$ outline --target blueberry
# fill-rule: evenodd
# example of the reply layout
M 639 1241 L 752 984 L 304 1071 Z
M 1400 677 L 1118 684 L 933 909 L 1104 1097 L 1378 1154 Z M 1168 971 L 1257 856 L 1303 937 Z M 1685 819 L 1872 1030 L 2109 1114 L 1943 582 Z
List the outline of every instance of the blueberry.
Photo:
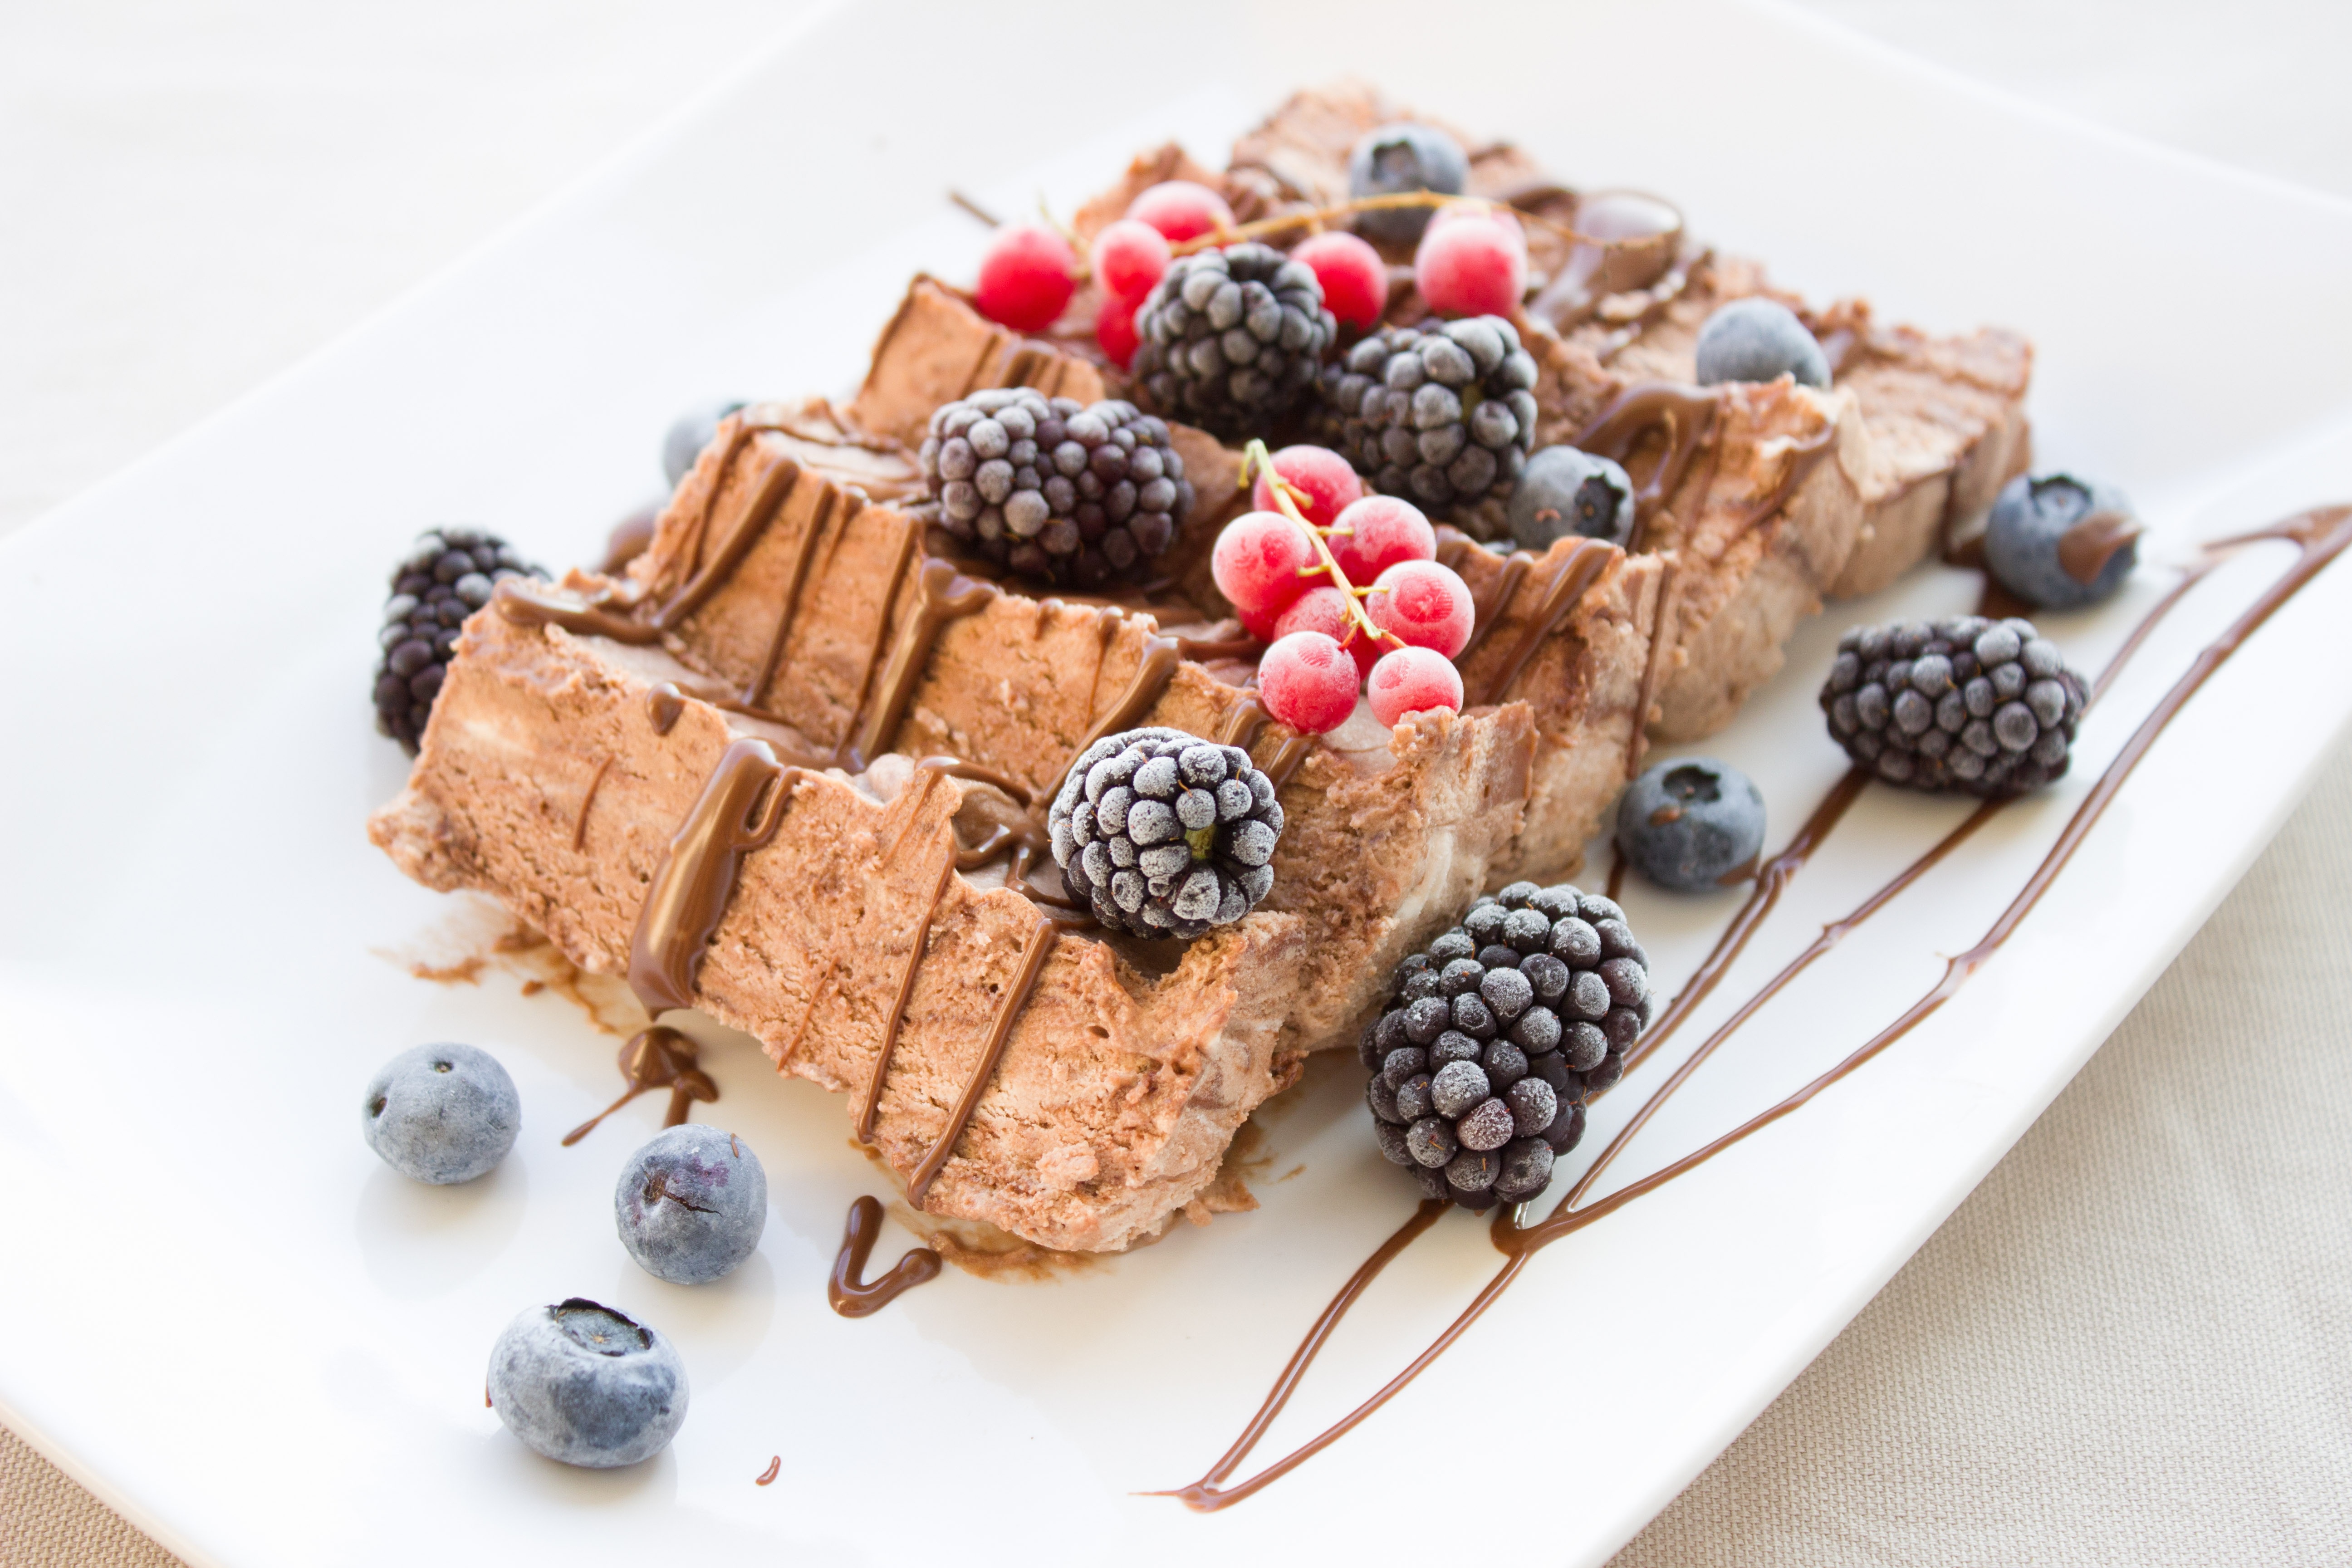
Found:
M 2134 568 L 2140 528 L 2129 500 L 2116 489 L 2057 473 L 2043 478 L 2014 477 L 2002 489 L 1990 512 L 1984 541 L 1986 568 L 2003 587 L 2030 604 L 2051 608 L 2073 608 L 2095 603 L 2112 595 Z
M 767 1184 L 761 1162 L 738 1137 L 706 1124 L 688 1123 L 666 1130 L 642 1147 L 625 1163 L 616 1184 L 614 1205 L 618 1236 L 634 1259 L 649 1273 L 674 1284 L 698 1284 L 718 1279 L 740 1266 L 758 1246 L 767 1214 Z
M 662 447 L 662 463 L 668 484 L 675 488 L 693 467 L 700 452 L 715 438 L 718 425 L 729 416 L 746 406 L 745 399 L 731 399 L 699 405 L 679 417 L 667 431 Z
M 1528 458 L 1508 502 L 1508 519 L 1514 539 L 1530 550 L 1544 550 L 1559 538 L 1577 535 L 1624 545 L 1635 521 L 1635 502 L 1628 476 L 1617 462 L 1566 446 L 1542 447 Z
M 1682 891 L 1710 891 L 1753 862 L 1760 850 L 1765 829 L 1764 801 L 1754 784 L 1743 774 L 1711 758 L 1687 758 L 1657 764 L 1629 784 L 1620 801 L 1616 837 L 1618 850 L 1646 877 L 1663 887 Z
M 1788 373 L 1801 384 L 1827 390 L 1832 375 L 1821 346 L 1792 310 L 1776 301 L 1757 295 L 1729 301 L 1714 311 L 1702 328 L 1696 342 L 1696 381 L 1705 386 L 1727 382 L 1763 383 Z
M 1360 197 L 1422 191 L 1458 195 L 1465 187 L 1469 162 L 1461 145 L 1445 132 L 1418 123 L 1402 122 L 1383 126 L 1365 134 L 1351 150 L 1349 166 L 1349 195 Z M 1402 245 L 1417 243 L 1429 220 L 1432 208 L 1402 208 L 1357 213 L 1356 226 L 1368 238 Z
M 362 1105 L 363 1131 L 370 1146 L 388 1163 L 414 1180 L 432 1184 L 453 1184 L 472 1180 L 492 1170 L 514 1145 L 520 1124 L 519 1096 L 512 1079 L 495 1058 L 475 1047 L 456 1044 L 420 1046 L 394 1058 L 369 1081 Z
M 574 1297 L 553 1306 L 528 1309 L 501 1333 L 490 1358 L 486 1392 L 503 1424 L 528 1447 L 551 1459 L 584 1468 L 608 1468 L 637 1463 L 667 1446 L 684 1421 L 689 1395 L 685 1368 L 672 1342 L 654 1330 L 599 1303 Z

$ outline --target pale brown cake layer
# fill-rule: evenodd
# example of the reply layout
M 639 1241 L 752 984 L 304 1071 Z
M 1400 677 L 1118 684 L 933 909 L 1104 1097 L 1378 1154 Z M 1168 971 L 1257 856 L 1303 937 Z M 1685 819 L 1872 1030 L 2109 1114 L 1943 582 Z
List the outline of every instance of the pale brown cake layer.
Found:
M 1447 906 L 1417 889 L 1481 889 L 1470 877 L 1570 872 L 1623 779 L 1663 580 L 1661 563 L 1611 553 L 1611 563 L 1498 694 L 1502 708 L 1448 723 L 1453 741 L 1433 751 L 1425 737 L 1396 742 L 1368 718 L 1317 743 L 1281 795 L 1287 817 L 1270 906 L 1311 916 L 1313 984 L 1307 986 L 1285 1039 L 1307 1050 L 1341 1042 L 1399 960 L 1441 926 Z M 892 746 L 912 757 L 944 752 L 1008 773 L 1042 797 L 1050 793 L 1080 744 L 1129 688 L 1160 617 L 1008 589 L 976 614 L 942 626 Z M 771 640 L 782 586 L 803 552 L 819 563 L 802 594 L 792 646 L 852 650 L 890 646 L 915 605 L 915 570 L 902 572 L 885 622 L 880 587 L 916 524 L 894 508 L 804 500 L 796 489 L 727 581 L 669 643 L 676 658 L 728 689 L 748 689 Z M 726 462 L 725 427 L 674 498 L 633 574 L 656 602 L 683 581 L 707 497 L 718 491 L 709 533 L 730 537 L 778 455 L 761 436 Z M 856 686 L 856 668 L 814 658 L 783 664 L 758 700 L 823 747 L 845 734 L 847 710 L 828 695 Z M 1214 735 L 1248 694 L 1187 660 L 1138 721 Z M 1549 560 L 1530 574 L 1464 668 L 1475 694 L 1517 647 L 1536 613 Z M 1474 593 L 1487 593 L 1492 556 L 1465 565 Z M 1256 745 L 1262 763 L 1278 746 L 1279 727 Z M 830 531 L 811 545 L 809 526 Z
M 929 276 L 919 275 L 876 342 L 866 379 L 847 412 L 858 428 L 915 447 L 919 445 L 932 413 L 940 405 L 985 388 L 1028 384 L 1051 396 L 1067 396 L 1087 405 L 1107 396 L 1101 373 L 1085 358 L 1063 353 L 1052 343 L 1028 338 L 980 318 L 954 290 Z M 960 330 L 965 322 L 978 322 L 977 333 Z
M 1717 257 L 1694 272 L 1688 288 L 1606 363 L 1620 376 L 1685 380 L 1695 374 L 1696 339 L 1708 314 L 1728 300 L 1760 294 L 1780 300 L 1804 317 L 1832 359 L 1834 387 L 1853 394 L 1864 439 L 1840 443 L 1839 464 L 1864 511 L 1850 556 L 1826 588 L 1832 597 L 1854 596 L 1885 587 L 1937 549 L 1949 531 L 1986 510 L 2006 480 L 2030 460 L 2030 433 L 2022 405 L 2032 372 L 2032 345 L 2017 334 L 1993 327 L 1950 338 L 1876 323 L 1866 301 L 1846 300 L 1812 313 L 1799 298 L 1772 287 L 1759 264 Z M 1572 344 L 1600 341 L 1605 331 L 1596 326 L 1570 334 Z
M 1350 1042 L 1401 958 L 1445 927 L 1475 893 L 1523 869 L 1561 870 L 1594 826 L 1634 737 L 1634 700 L 1657 597 L 1654 570 L 1608 552 L 1601 579 L 1535 652 L 1498 708 L 1420 716 L 1392 732 L 1364 719 L 1317 742 L 1282 791 L 1287 819 L 1269 901 L 1234 931 L 1188 948 L 1064 934 L 1017 1026 L 1003 1070 L 926 1201 L 931 1212 L 985 1221 L 1055 1248 L 1094 1250 L 1130 1246 L 1201 1196 L 1234 1128 L 1308 1049 Z M 468 623 L 406 794 L 371 826 L 403 870 L 432 886 L 487 890 L 587 970 L 621 973 L 647 878 L 730 735 L 760 734 L 788 756 L 830 747 L 844 731 L 857 671 L 825 650 L 893 647 L 917 606 L 916 571 L 898 568 L 915 521 L 839 485 L 803 443 L 762 434 L 735 443 L 730 423 L 674 499 L 633 578 L 646 604 L 664 604 L 732 541 L 739 564 L 674 631 L 648 647 L 510 623 L 493 606 Z M 1149 616 L 1005 593 L 941 627 L 887 752 L 865 773 L 805 778 L 772 845 L 749 855 L 697 991 L 698 1005 L 761 1038 L 782 1069 L 863 1096 L 909 940 L 964 813 L 967 842 L 1012 807 L 992 787 L 941 779 L 911 825 L 887 819 L 915 757 L 949 752 L 1047 793 L 1083 738 L 1125 694 L 1154 631 Z M 904 1177 L 926 1156 L 965 1083 L 1008 965 L 1039 917 L 998 866 L 954 876 L 906 1022 L 877 1134 L 885 1161 Z M 1247 694 L 1184 662 L 1138 721 L 1213 735 Z M 803 573 L 784 660 L 757 695 L 789 724 L 722 712 L 696 697 L 751 690 L 795 570 Z M 665 679 L 687 697 L 676 729 L 656 734 L 646 693 Z M 799 470 L 755 538 L 737 539 L 783 463 Z M 575 574 L 571 589 L 593 594 L 602 580 Z
M 1295 988 L 1303 932 L 1296 917 L 1265 911 L 1186 950 L 1171 973 L 1156 976 L 1123 962 L 1106 942 L 1066 936 L 1052 952 L 976 1112 L 926 1199 L 929 1213 L 986 1221 L 1057 1249 L 1114 1250 L 1156 1232 L 1207 1185 L 1238 1122 L 1278 1086 L 1276 1036 Z M 729 741 L 761 727 L 690 700 L 667 736 L 654 731 L 645 693 L 654 679 L 685 673 L 662 653 L 509 623 L 489 611 L 470 621 L 407 792 L 372 821 L 371 835 L 408 874 L 429 886 L 488 890 L 587 969 L 624 972 L 641 894 Z M 880 1051 L 889 1002 L 953 841 L 950 823 L 971 785 L 940 778 L 913 809 L 876 799 L 839 775 L 803 775 L 773 841 L 749 854 L 699 976 L 698 1005 L 762 1040 L 782 1070 L 862 1098 Z M 972 1073 L 993 1012 L 1039 917 L 1028 899 L 954 878 L 939 906 L 881 1100 L 876 1137 L 884 1159 L 903 1177 L 931 1150 Z M 593 786 L 582 847 L 571 840 Z

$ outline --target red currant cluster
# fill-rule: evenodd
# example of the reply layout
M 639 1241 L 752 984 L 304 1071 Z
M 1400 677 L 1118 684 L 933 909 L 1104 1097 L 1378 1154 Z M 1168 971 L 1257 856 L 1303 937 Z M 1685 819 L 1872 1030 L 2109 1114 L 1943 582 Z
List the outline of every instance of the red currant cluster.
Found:
M 1195 182 L 1169 180 L 1139 193 L 1124 216 L 1097 233 L 1091 247 L 1092 274 L 1103 295 L 1097 319 L 1097 340 L 1108 358 L 1123 369 L 1130 364 L 1138 344 L 1136 313 L 1166 271 L 1176 249 L 1215 241 L 1236 231 L 1232 209 L 1218 193 Z M 974 300 L 982 314 L 1018 331 L 1042 331 L 1060 317 L 1074 293 L 1079 270 L 1076 252 L 1065 235 L 1040 223 L 1000 225 L 983 253 Z M 1377 324 L 1387 305 L 1388 281 L 1385 264 L 1372 246 L 1352 234 L 1336 230 L 1312 236 L 1290 253 L 1317 274 L 1328 306 L 1339 321 L 1367 331 Z M 1525 279 L 1525 245 L 1519 240 L 1517 279 Z
M 1461 707 L 1464 689 L 1452 659 L 1468 642 L 1475 615 L 1471 594 L 1457 574 L 1435 561 L 1435 532 L 1421 510 L 1396 497 L 1364 494 L 1360 479 L 1344 458 L 1324 447 L 1295 446 L 1269 458 L 1262 442 L 1253 441 L 1245 450 L 1244 472 L 1254 476 L 1253 510 L 1223 529 L 1212 555 L 1213 579 L 1252 634 L 1271 644 L 1258 668 L 1260 700 L 1272 718 L 1304 733 L 1326 733 L 1348 721 L 1362 686 L 1376 720 L 1391 727 L 1409 712 Z

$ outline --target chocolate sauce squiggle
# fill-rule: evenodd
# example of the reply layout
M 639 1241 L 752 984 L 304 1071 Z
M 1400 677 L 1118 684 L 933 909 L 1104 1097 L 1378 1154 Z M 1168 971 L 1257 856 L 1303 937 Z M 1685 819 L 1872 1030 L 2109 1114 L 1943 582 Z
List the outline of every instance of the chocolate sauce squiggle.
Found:
M 1510 654 L 1487 676 L 1473 706 L 1489 705 L 1501 700 L 1539 648 L 1621 553 L 1614 545 L 1597 540 L 1581 540 L 1554 568 L 1537 609 Z
M 643 902 L 633 934 L 627 981 L 649 1016 L 694 1005 L 697 976 L 735 887 L 740 859 L 773 837 L 803 771 L 780 764 L 766 741 L 740 738 L 730 744 L 663 854 Z
M 719 1095 L 715 1083 L 697 1067 L 698 1049 L 692 1038 L 675 1029 L 658 1024 L 635 1035 L 619 1050 L 618 1062 L 625 1085 L 624 1093 L 604 1110 L 567 1133 L 560 1143 L 567 1148 L 580 1142 L 606 1118 L 643 1093 L 666 1087 L 671 1090 L 671 1101 L 663 1125 L 675 1126 L 684 1123 L 692 1100 L 716 1101 Z
M 1516 1208 L 1499 1211 L 1492 1223 L 1492 1237 L 1507 1260 L 1463 1312 L 1409 1366 L 1333 1426 L 1237 1486 L 1222 1486 L 1278 1414 L 1332 1326 L 1363 1288 L 1354 1279 L 1320 1321 L 1238 1443 L 1199 1481 L 1168 1493 L 1205 1512 L 1233 1505 L 1295 1468 L 1364 1421 L 1448 1349 L 1510 1285 L 1535 1253 L 1676 1178 L 1800 1107 L 1870 1060 L 1943 1005 L 2005 942 L 2054 882 L 2158 736 L 2221 664 L 2316 574 L 2352 544 L 2352 505 L 2307 511 L 2270 529 L 2218 542 L 2129 636 L 2098 684 L 2102 691 L 2159 620 L 2222 553 L 2262 541 L 2290 541 L 2300 548 L 2297 562 L 2200 654 L 2142 722 L 2094 784 L 2022 889 L 1974 947 L 1948 960 L 1944 977 L 1899 1017 L 1832 1068 L 1784 1100 L 1684 1158 L 1580 1210 L 1571 1206 L 1654 1108 L 1696 1068 L 1695 1061 L 1675 1074 L 1542 1223 L 1523 1226 Z M 1842 816 L 1867 776 L 1853 769 L 1816 812 L 1790 849 L 1759 870 L 1757 889 L 1694 983 L 1660 1020 L 1649 1047 L 1688 1016 L 1702 981 L 1710 989 L 1803 858 Z M 1988 803 L 1815 943 L 1823 952 L 1973 833 L 2002 803 Z M 1811 950 L 1767 987 L 1773 992 L 1820 952 Z M 1698 1053 L 1710 1053 L 1734 1026 L 1726 1026 Z
M 979 1062 L 940 1135 L 908 1178 L 908 1201 L 917 1210 L 922 1209 L 929 1186 L 953 1153 L 955 1146 L 997 1069 L 1015 1022 L 1034 988 L 1058 932 L 1055 923 L 1041 917 L 1023 948 L 1015 978 L 1003 991 Z
M 929 1247 L 912 1247 L 883 1276 L 869 1281 L 862 1278 L 884 1219 L 881 1203 L 871 1195 L 861 1195 L 852 1204 L 845 1225 L 844 1241 L 828 1282 L 828 1301 L 837 1314 L 853 1319 L 869 1316 L 908 1289 L 938 1277 L 941 1268 L 940 1255 Z
M 1644 382 L 1627 388 L 1573 438 L 1572 446 L 1623 465 L 1636 446 L 1653 430 L 1663 431 L 1666 445 L 1654 471 L 1635 487 L 1637 528 L 1627 550 L 1635 548 L 1641 531 L 1672 495 L 1696 455 L 1706 442 L 1719 413 L 1722 400 L 1717 390 L 1669 382 Z

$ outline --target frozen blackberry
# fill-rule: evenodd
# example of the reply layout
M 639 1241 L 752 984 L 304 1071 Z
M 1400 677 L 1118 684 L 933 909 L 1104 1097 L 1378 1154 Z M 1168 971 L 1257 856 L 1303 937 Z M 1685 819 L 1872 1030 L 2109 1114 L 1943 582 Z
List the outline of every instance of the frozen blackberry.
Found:
M 1268 247 L 1250 242 L 1177 258 L 1139 310 L 1133 377 L 1160 410 L 1234 439 L 1266 435 L 1272 420 L 1293 405 L 1315 383 L 1320 359 L 1338 330 L 1313 270 Z
M 510 544 L 484 531 L 446 527 L 424 533 L 394 571 L 379 635 L 382 656 L 375 676 L 374 695 L 379 731 L 396 740 L 410 755 L 415 754 L 464 619 L 489 601 L 496 581 L 519 574 L 545 578 L 544 569 L 528 564 Z
M 1274 883 L 1270 861 L 1285 823 L 1273 782 L 1239 747 L 1217 745 L 1176 729 L 1139 728 L 1106 738 L 1087 749 L 1072 766 L 1047 817 L 1054 855 L 1070 896 L 1087 904 L 1101 926 L 1141 937 L 1194 939 L 1239 920 L 1265 897 Z
M 1375 488 L 1437 512 L 1509 494 L 1526 465 L 1535 433 L 1537 365 L 1509 321 L 1482 315 L 1428 327 L 1391 327 L 1366 337 L 1322 374 L 1323 396 L 1339 422 L 1338 447 Z
M 2089 692 L 2085 682 L 2028 620 L 1961 616 L 1931 622 L 1906 621 L 1850 630 L 1844 635 L 1820 699 L 1832 735 L 1854 760 L 1887 782 L 1916 789 L 2000 797 L 2021 794 L 2056 780 L 2068 770 L 2069 748 Z
M 1622 1077 L 1624 1054 L 1654 1012 L 1645 954 L 1614 902 L 1564 884 L 1549 888 L 1518 881 L 1473 904 L 1461 923 L 1398 966 L 1389 1000 L 1360 1042 L 1376 1133 L 1383 1156 L 1413 1173 L 1424 1194 L 1479 1209 L 1533 1197 L 1549 1181 L 1554 1156 L 1575 1147 L 1585 1127 L 1584 1100 Z
M 982 391 L 936 409 L 917 458 L 944 530 L 991 561 L 1036 579 L 1090 585 L 1120 579 L 1140 579 L 1168 547 L 1194 498 L 1181 458 L 1171 447 L 1166 423 L 1121 400 L 1108 400 L 1087 406 L 1024 387 Z

